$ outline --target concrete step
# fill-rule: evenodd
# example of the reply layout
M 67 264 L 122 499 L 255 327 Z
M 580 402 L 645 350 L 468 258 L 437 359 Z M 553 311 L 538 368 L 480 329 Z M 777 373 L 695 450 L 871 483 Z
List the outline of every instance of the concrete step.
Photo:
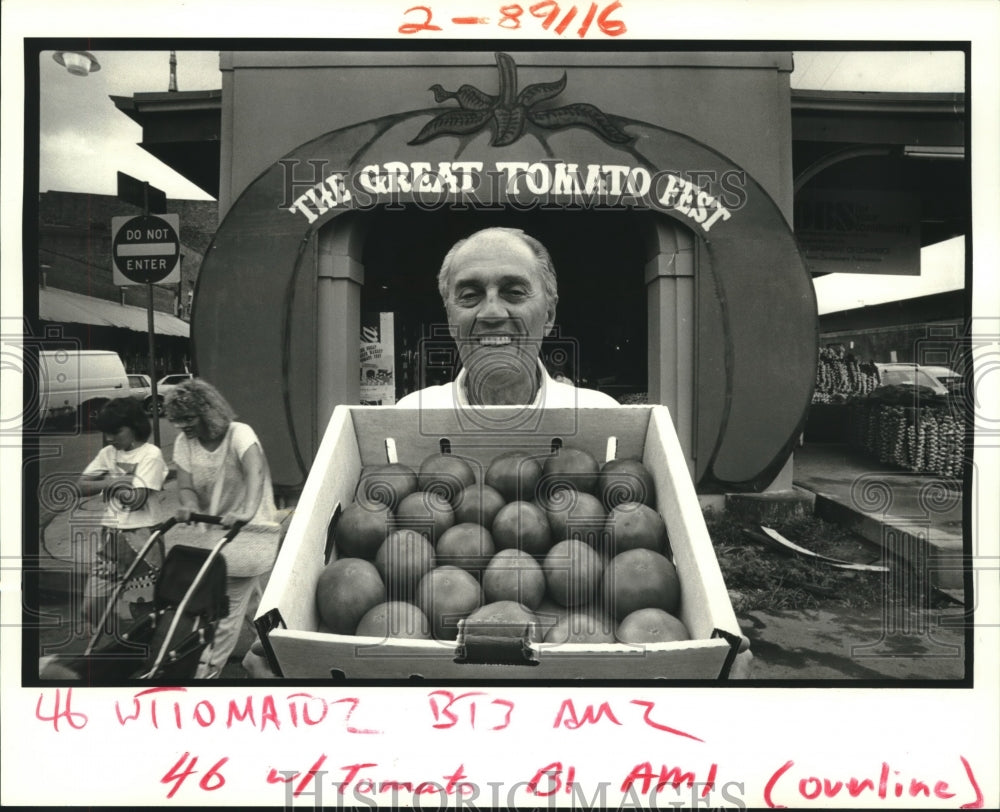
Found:
M 905 561 L 919 572 L 929 575 L 931 584 L 942 589 L 963 590 L 963 535 L 941 526 L 936 526 L 926 518 L 906 517 L 866 513 L 846 504 L 832 495 L 816 494 L 815 513 L 817 517 L 848 527 L 866 539 L 880 546 L 888 555 Z
M 904 560 L 939 588 L 957 590 L 963 589 L 963 483 L 953 479 L 889 469 L 843 444 L 807 444 L 796 452 L 795 485 L 815 493 L 815 516 L 846 526 L 884 549 L 887 555 Z
M 727 494 L 725 498 L 725 507 L 726 511 L 746 520 L 760 524 L 767 524 L 793 518 L 813 515 L 815 496 L 810 490 L 794 487 L 786 490 L 770 491 L 758 494 Z

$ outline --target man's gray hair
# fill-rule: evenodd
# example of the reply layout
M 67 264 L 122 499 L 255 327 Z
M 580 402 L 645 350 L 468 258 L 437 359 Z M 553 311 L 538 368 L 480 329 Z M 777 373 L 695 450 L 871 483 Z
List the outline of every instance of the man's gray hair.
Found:
M 438 276 L 438 288 L 443 301 L 447 304 L 453 270 L 454 258 L 461 248 L 471 241 L 490 236 L 505 235 L 516 237 L 531 250 L 537 261 L 536 268 L 541 276 L 544 292 L 549 305 L 554 309 L 558 301 L 557 278 L 550 254 L 541 242 L 520 229 L 501 227 L 490 227 L 479 231 L 459 241 L 447 252 Z

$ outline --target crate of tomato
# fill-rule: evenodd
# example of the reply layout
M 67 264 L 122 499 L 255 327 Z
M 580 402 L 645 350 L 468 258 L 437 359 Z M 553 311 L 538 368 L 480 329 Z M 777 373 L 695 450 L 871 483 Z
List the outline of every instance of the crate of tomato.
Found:
M 338 406 L 331 417 L 254 621 L 273 668 L 284 677 L 370 679 L 725 679 L 737 653 L 739 630 L 668 409 L 662 406 L 537 410 L 497 407 L 465 411 Z

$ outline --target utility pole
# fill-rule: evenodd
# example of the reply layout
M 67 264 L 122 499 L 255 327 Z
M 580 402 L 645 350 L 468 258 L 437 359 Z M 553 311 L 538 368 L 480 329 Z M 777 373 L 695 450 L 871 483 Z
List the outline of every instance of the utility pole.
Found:
M 151 383 L 152 424 L 154 444 L 160 445 L 159 418 L 160 414 L 155 361 L 154 284 L 177 284 L 180 280 L 180 253 L 179 220 L 176 214 L 166 214 L 166 196 L 164 192 L 124 173 L 118 172 L 118 199 L 143 207 L 140 217 L 112 217 L 112 258 L 114 283 L 120 285 L 145 284 L 147 289 L 148 360 Z
M 147 282 L 148 299 L 147 310 L 148 336 L 148 360 L 150 372 L 151 396 L 153 407 L 152 426 L 155 446 L 160 447 L 160 414 L 155 363 L 155 348 L 154 299 L 153 286 L 152 282 Z M 144 181 L 143 190 L 143 217 L 148 218 L 150 214 L 149 205 L 149 183 Z
M 177 66 L 176 51 L 172 50 L 171 49 L 169 62 L 170 68 L 168 92 L 178 92 L 176 69 Z

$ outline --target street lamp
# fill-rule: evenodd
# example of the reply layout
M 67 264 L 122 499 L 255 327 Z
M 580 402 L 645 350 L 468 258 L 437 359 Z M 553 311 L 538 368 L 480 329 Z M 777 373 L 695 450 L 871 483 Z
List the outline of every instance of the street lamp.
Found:
M 86 76 L 101 69 L 100 65 L 94 56 L 88 52 L 84 51 L 56 51 L 53 55 L 53 60 L 66 68 L 68 72 L 76 76 Z

